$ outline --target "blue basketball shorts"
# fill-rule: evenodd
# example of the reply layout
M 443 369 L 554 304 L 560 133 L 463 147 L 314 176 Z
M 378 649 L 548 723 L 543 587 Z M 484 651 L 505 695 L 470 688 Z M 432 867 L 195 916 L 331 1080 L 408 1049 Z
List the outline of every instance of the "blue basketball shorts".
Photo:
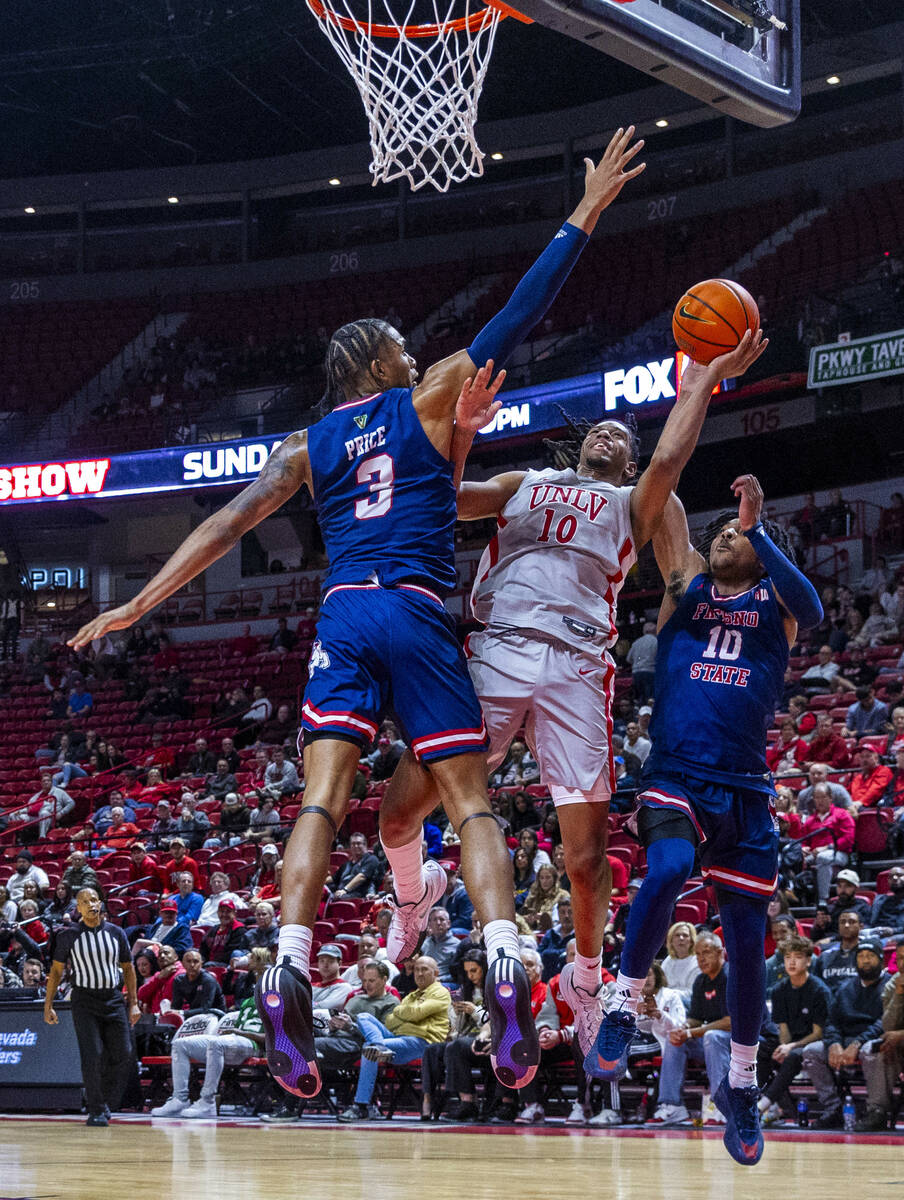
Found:
M 454 634 L 454 622 L 435 593 L 415 584 L 400 584 L 391 588 L 369 583 L 336 586 L 327 590 L 321 609 L 309 665 L 309 677 L 302 710 L 302 729 L 305 733 L 358 738 L 364 745 L 375 739 L 383 712 L 391 705 L 402 727 L 402 732 L 418 760 L 425 763 L 469 752 L 485 752 L 488 746 L 487 731 L 462 650 Z
M 686 775 L 659 772 L 643 780 L 643 788 L 636 798 L 637 805 L 657 811 L 681 813 L 689 819 L 696 832 L 703 875 L 714 884 L 732 891 L 769 900 L 777 886 L 779 838 L 773 795 L 762 791 L 696 780 Z

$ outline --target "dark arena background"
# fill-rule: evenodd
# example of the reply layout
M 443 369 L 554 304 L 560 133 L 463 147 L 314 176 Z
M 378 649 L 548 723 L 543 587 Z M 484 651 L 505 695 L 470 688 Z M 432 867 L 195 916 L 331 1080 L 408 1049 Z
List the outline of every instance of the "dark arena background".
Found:
M 904 1187 L 904 15 L 899 0 L 717 0 L 582 0 L 568 8 L 537 0 L 500 23 L 476 112 L 477 172 L 442 191 L 407 176 L 373 184 L 368 126 L 358 88 L 301 0 L 75 0 L 56 6 L 9 2 L 0 52 L 0 748 L 0 1193 L 6 1197 L 286 1197 L 321 1189 L 343 1198 L 641 1197 L 889 1196 Z M 553 305 L 508 360 L 501 409 L 474 439 L 466 479 L 561 465 L 546 442 L 570 438 L 567 421 L 637 418 L 641 469 L 647 466 L 688 366 L 672 339 L 672 311 L 687 287 L 712 277 L 737 281 L 755 298 L 770 347 L 745 375 L 719 386 L 678 487 L 693 538 L 735 501 L 732 480 L 751 472 L 824 606 L 822 623 L 798 635 L 768 741 L 782 853 L 764 952 L 770 989 L 784 979 L 784 938 L 810 938 L 837 1047 L 762 1104 L 766 1154 L 746 1175 L 726 1154 L 706 1062 L 691 1059 L 677 1106 L 658 1098 L 669 1025 L 639 1033 L 622 1083 L 585 1082 L 557 984 L 573 928 L 558 818 L 536 763 L 518 739 L 490 780 L 490 802 L 507 826 L 521 939 L 549 1044 L 528 1102 L 494 1084 L 487 1056 L 471 1055 L 471 1092 L 424 1072 L 425 1059 L 379 1061 L 372 1105 L 357 1105 L 360 1004 L 416 990 L 409 963 L 382 964 L 393 884 L 377 833 L 381 801 L 405 744 L 392 712 L 363 752 L 313 931 L 315 1032 L 325 1040 L 320 1094 L 299 1100 L 270 1077 L 253 986 L 276 952 L 283 856 L 308 784 L 297 745 L 309 668 L 329 667 L 316 633 L 327 562 L 313 502 L 304 487 L 140 622 L 73 650 L 66 641 L 97 615 L 132 601 L 191 531 L 254 480 L 281 442 L 320 418 L 329 338 L 347 320 L 376 316 L 398 328 L 421 371 L 471 343 L 582 196 L 585 158 L 598 162 L 615 130 L 634 124 L 647 168 L 611 205 Z M 664 590 L 649 546 L 625 579 L 619 598 L 611 730 L 617 780 L 608 819 L 613 886 L 602 953 L 613 980 L 647 856 L 627 826 L 649 745 L 651 632 Z M 79 1053 L 79 992 L 70 962 L 54 999 L 58 1025 L 43 1020 L 53 957 L 79 923 L 75 894 L 96 887 L 108 930 L 120 927 L 137 974 L 139 1010 L 126 1064 L 103 1039 Z M 460 841 L 440 808 L 424 826 L 428 852 L 450 880 L 428 943 L 453 1006 L 449 1042 L 476 1035 L 463 956 L 482 942 L 460 874 Z M 695 937 L 722 927 L 714 891 L 696 867 L 673 911 L 688 939 L 661 948 L 689 1007 Z M 468 601 L 495 519 L 455 525 L 456 585 L 445 602 L 461 641 L 476 628 Z M 861 1043 L 845 1031 L 845 983 L 855 978 L 865 939 L 881 958 L 883 1001 Z M 118 1101 L 86 1128 L 85 1061 L 92 1077 L 123 1076 Z M 761 1088 L 775 1076 L 780 1030 L 765 1013 L 758 1068 Z M 837 823 L 815 804 L 813 785 L 828 782 Z M 181 1053 L 190 1037 L 233 1047 Z M 426 21 L 415 2 L 392 19 Z M 357 9 L 385 21 L 385 4 Z

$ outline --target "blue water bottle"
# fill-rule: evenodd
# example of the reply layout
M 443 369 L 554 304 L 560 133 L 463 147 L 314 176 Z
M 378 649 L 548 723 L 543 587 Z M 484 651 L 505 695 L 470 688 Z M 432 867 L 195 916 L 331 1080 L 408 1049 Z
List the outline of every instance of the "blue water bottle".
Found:
M 856 1111 L 853 1099 L 849 1092 L 845 1098 L 843 1109 L 843 1124 L 845 1132 L 853 1132 L 856 1121 Z
M 808 1128 L 809 1124 L 809 1112 L 807 1098 L 801 1098 L 797 1104 L 797 1124 L 799 1128 Z

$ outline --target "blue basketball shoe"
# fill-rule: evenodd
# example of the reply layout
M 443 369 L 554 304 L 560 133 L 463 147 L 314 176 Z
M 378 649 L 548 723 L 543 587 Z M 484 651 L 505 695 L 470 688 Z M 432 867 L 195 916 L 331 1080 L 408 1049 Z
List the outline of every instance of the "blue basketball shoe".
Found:
M 725 1147 L 734 1159 L 741 1165 L 755 1165 L 761 1158 L 765 1146 L 760 1126 L 760 1115 L 758 1110 L 759 1090 L 754 1086 L 739 1088 L 729 1087 L 727 1074 L 713 1096 L 713 1101 L 725 1117 L 727 1122 L 723 1140 Z
M 637 1031 L 635 1016 L 619 1006 L 604 1014 L 594 1045 L 584 1059 L 584 1069 L 587 1075 L 603 1080 L 615 1081 L 623 1078 L 627 1071 L 628 1049 Z

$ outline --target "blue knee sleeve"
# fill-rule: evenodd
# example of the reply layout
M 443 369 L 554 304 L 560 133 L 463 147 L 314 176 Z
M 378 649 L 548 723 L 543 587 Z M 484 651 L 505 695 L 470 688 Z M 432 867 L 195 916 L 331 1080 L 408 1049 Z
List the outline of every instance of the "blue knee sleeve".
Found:
M 767 918 L 767 903 L 757 898 L 744 896 L 721 888 L 716 891 L 729 965 L 726 999 L 731 1022 L 731 1039 L 742 1045 L 751 1046 L 757 1044 L 765 1010 L 765 975 L 766 969 L 764 949 Z
M 626 931 L 626 939 L 619 966 L 622 973 L 628 977 L 640 979 L 645 977 L 667 934 L 675 902 L 683 885 L 693 870 L 695 847 L 683 838 L 665 838 L 651 843 L 647 849 L 648 872 L 638 893 L 631 905 Z

